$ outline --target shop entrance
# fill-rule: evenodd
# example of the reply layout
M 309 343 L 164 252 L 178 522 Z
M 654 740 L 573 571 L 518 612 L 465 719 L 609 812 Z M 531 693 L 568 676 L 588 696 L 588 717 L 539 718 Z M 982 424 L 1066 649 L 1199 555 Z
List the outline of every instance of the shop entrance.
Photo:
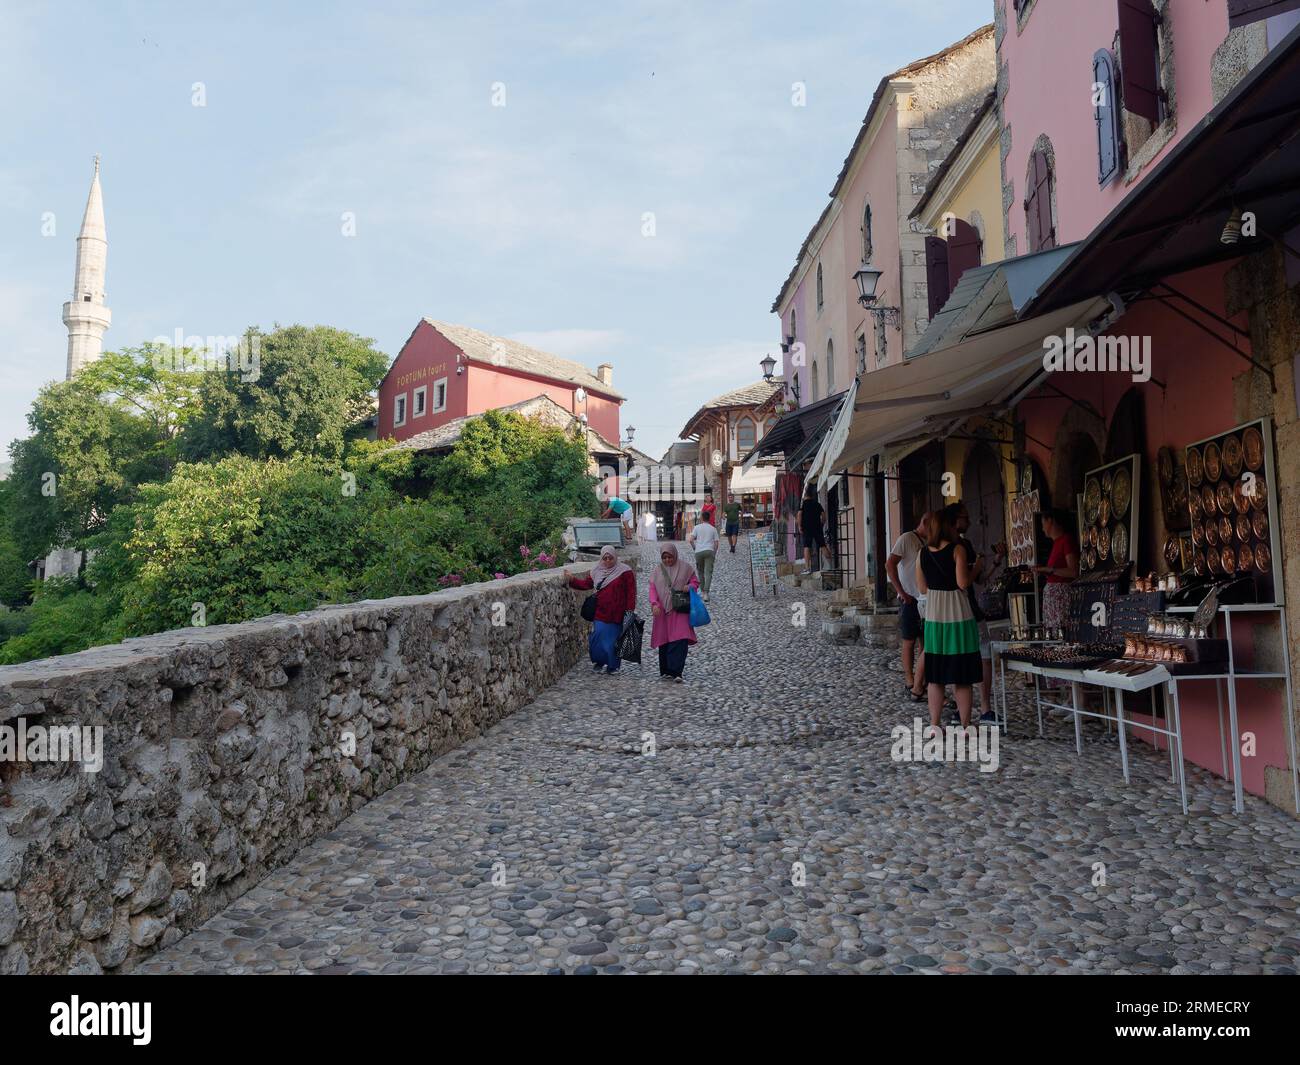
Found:
M 944 466 L 944 449 L 940 442 L 932 442 L 902 460 L 898 467 L 899 483 L 899 498 L 901 514 L 901 530 L 913 530 L 926 512 L 939 509 L 944 505 L 942 493 L 942 477 Z
M 967 457 L 961 479 L 962 499 L 970 514 L 971 524 L 968 536 L 978 554 L 985 557 L 991 563 L 994 545 L 1005 540 L 1005 492 L 1002 476 L 1002 465 L 997 455 L 989 445 L 981 442 L 975 445 Z

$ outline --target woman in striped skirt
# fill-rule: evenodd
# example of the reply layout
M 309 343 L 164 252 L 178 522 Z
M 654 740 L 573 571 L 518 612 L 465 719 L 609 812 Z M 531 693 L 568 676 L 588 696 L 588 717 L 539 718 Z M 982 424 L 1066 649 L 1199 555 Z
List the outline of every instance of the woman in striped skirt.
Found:
M 950 519 L 943 510 L 927 515 L 926 546 L 917 557 L 917 577 L 919 589 L 926 598 L 926 612 L 924 625 L 925 667 L 931 725 L 938 728 L 945 698 L 945 686 L 952 684 L 962 727 L 970 723 L 973 686 L 982 680 L 982 667 L 979 652 L 979 633 L 967 590 L 971 586 L 973 560 L 967 557 L 967 550 L 959 541 Z

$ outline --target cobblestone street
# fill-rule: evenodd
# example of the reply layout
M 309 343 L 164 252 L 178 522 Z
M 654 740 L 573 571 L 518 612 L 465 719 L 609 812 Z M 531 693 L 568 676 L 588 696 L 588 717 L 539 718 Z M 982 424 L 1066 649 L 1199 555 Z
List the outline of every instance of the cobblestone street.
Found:
M 1132 742 L 1133 784 L 1124 785 L 1115 737 L 1088 725 L 1083 757 L 1076 757 L 1070 722 L 1054 717 L 1040 741 L 1029 701 L 1015 701 L 997 772 L 981 773 L 976 765 L 892 762 L 890 730 L 924 709 L 906 702 L 894 654 L 824 642 L 812 596 L 782 587 L 778 598 L 752 599 L 744 540 L 736 553 L 719 555 L 711 606 L 714 619 L 688 660 L 685 686 L 659 682 L 647 625 L 645 663 L 614 677 L 592 675 L 586 661 L 496 729 L 365 807 L 208 923 L 138 968 L 146 972 L 914 972 L 1295 972 L 1300 943 L 1300 837 L 1295 820 L 1248 795 L 1244 815 L 1234 815 L 1229 784 L 1189 767 L 1190 816 L 1182 817 L 1166 757 Z M 656 545 L 646 545 L 638 585 L 643 615 Z M 645 732 L 654 733 L 656 756 L 640 753 Z M 806 866 L 806 884 L 791 884 L 796 861 Z M 806 627 L 793 624 L 800 601 L 808 605 Z M 1092 886 L 1098 862 L 1105 864 L 1106 886 Z

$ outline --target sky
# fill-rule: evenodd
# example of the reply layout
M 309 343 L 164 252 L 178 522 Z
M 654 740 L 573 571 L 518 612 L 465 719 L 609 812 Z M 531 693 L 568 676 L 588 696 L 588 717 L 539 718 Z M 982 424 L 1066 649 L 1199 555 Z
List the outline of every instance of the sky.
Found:
M 992 18 L 992 0 L 877 0 L 839 3 L 397 3 L 0 2 L 0 461 L 10 440 L 28 434 L 25 416 L 41 385 L 64 376 L 67 339 L 60 312 L 73 284 L 76 235 L 98 152 L 108 231 L 106 351 L 174 334 L 228 337 L 252 325 L 326 324 L 367 336 L 392 358 L 422 316 L 471 325 L 593 366 L 610 361 L 637 447 L 658 458 L 703 401 L 760 378 L 763 354 L 779 355 L 779 323 L 768 310 L 826 199 L 880 77 L 916 58 L 934 53 Z M 805 86 L 805 106 L 793 105 L 795 82 Z

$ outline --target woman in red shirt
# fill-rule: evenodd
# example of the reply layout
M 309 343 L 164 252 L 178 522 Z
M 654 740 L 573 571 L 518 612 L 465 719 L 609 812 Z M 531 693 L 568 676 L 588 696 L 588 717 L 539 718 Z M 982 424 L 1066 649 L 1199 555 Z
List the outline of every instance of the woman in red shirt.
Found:
M 637 593 L 635 575 L 629 566 L 619 561 L 614 548 L 607 544 L 601 551 L 600 562 L 584 577 L 575 577 L 565 570 L 570 587 L 583 590 L 596 589 L 596 615 L 589 641 L 589 653 L 595 673 L 617 674 L 621 664 L 616 645 L 620 634 L 625 613 L 635 609 Z
M 1052 547 L 1046 565 L 1034 567 L 1035 571 L 1047 575 L 1043 593 L 1043 623 L 1048 630 L 1063 629 L 1068 623 L 1068 584 L 1079 576 L 1079 547 L 1074 537 L 1069 531 L 1069 513 L 1056 508 L 1043 513 L 1041 521 L 1044 534 L 1052 540 Z

